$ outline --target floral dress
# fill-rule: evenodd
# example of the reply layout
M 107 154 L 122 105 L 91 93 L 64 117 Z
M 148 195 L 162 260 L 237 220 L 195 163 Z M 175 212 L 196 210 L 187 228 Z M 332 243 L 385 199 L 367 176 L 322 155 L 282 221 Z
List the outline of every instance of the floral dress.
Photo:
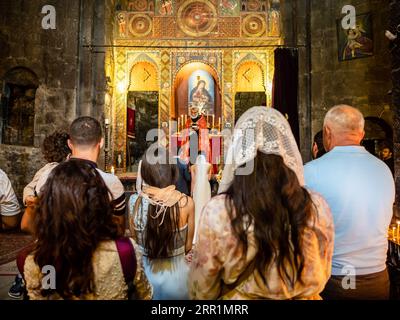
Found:
M 192 299 L 211 300 L 219 298 L 236 300 L 257 299 L 321 299 L 319 295 L 331 275 L 331 263 L 333 251 L 334 229 L 330 210 L 325 200 L 319 194 L 311 193 L 312 199 L 317 211 L 317 217 L 311 221 L 305 231 L 303 239 L 303 247 L 305 259 L 302 277 L 304 283 L 296 282 L 293 288 L 288 287 L 279 276 L 276 265 L 271 266 L 264 276 L 268 281 L 267 287 L 258 271 L 253 271 L 248 278 L 243 281 L 233 290 L 220 297 L 223 284 L 234 284 L 254 258 L 257 252 L 253 230 L 251 226 L 248 233 L 248 247 L 246 253 L 233 233 L 228 213 L 225 207 L 225 195 L 214 197 L 204 209 L 200 222 L 197 241 L 189 276 L 189 293 Z
M 94 292 L 78 299 L 91 300 L 124 300 L 128 299 L 128 288 L 125 281 L 118 252 L 116 246 L 115 241 L 102 241 L 99 245 L 93 255 L 92 261 L 93 265 L 95 287 Z M 41 296 L 41 282 L 44 276 L 39 267 L 34 261 L 33 255 L 29 255 L 25 262 L 24 269 L 24 273 L 28 295 L 31 300 L 42 300 L 47 299 L 56 300 L 63 299 L 56 293 L 48 297 Z M 153 295 L 153 289 L 145 275 L 142 263 L 142 253 L 132 238 L 131 241 L 135 250 L 137 265 L 137 271 L 134 279 L 135 295 L 137 299 L 146 300 L 151 300 Z

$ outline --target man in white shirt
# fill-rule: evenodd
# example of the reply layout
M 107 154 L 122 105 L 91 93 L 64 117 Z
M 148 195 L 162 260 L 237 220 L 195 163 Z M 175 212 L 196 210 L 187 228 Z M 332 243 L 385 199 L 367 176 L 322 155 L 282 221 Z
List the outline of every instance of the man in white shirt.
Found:
M 120 227 L 120 230 L 123 235 L 125 228 L 125 191 L 123 186 L 117 176 L 104 172 L 97 168 L 97 161 L 104 143 L 101 126 L 97 120 L 91 117 L 85 116 L 77 118 L 73 121 L 70 127 L 68 145 L 72 153 L 68 161 L 84 161 L 90 164 L 97 169 L 111 193 L 110 196 L 114 209 L 114 216 Z M 32 219 L 34 218 L 24 215 L 22 222 L 22 229 L 24 230 L 33 232 Z M 38 191 L 44 186 L 51 171 L 51 170 L 46 173 L 48 174 L 43 174 L 38 181 L 36 187 Z
M 18 226 L 21 209 L 18 201 L 10 181 L 8 177 L 5 172 L 0 169 L 0 219 L 1 223 L 0 225 L 0 229 L 4 230 L 8 230 L 16 228 Z
M 360 111 L 352 107 L 344 105 L 339 105 L 328 111 L 324 121 L 323 135 L 324 147 L 328 153 L 320 158 L 309 163 L 305 167 L 305 179 L 307 187 L 321 194 L 326 200 L 330 206 L 335 226 L 335 237 L 334 252 L 332 262 L 332 276 L 321 295 L 325 299 L 387 299 L 389 295 L 389 281 L 386 266 L 388 243 L 387 238 L 388 230 L 393 213 L 393 208 L 395 189 L 393 178 L 390 170 L 387 165 L 367 151 L 360 144 L 364 136 L 364 118 Z

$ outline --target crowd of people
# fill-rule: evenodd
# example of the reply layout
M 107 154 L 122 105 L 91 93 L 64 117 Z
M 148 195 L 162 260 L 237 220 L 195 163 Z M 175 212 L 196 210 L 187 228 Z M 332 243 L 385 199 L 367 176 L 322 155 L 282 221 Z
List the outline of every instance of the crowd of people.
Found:
M 57 132 L 45 139 L 42 152 L 48 162 L 25 188 L 23 198 L 25 206 L 21 227 L 36 238 L 32 248 L 21 253 L 17 261 L 21 273 L 11 291 L 16 295 L 22 286 L 30 299 L 154 299 L 158 300 L 217 299 L 388 299 L 390 283 L 386 266 L 387 234 L 392 217 L 395 192 L 393 176 L 387 164 L 369 153 L 360 145 L 364 135 L 364 118 L 360 111 L 350 106 L 338 105 L 329 110 L 324 120 L 323 129 L 312 146 L 313 160 L 305 165 L 286 118 L 277 109 L 255 106 L 243 114 L 237 122 L 227 153 L 217 196 L 211 197 L 210 187 L 211 169 L 206 156 L 200 153 L 195 164 L 190 167 L 180 161 L 164 161 L 173 158 L 165 147 L 159 146 L 143 156 L 138 169 L 135 193 L 126 203 L 123 186 L 116 176 L 102 171 L 96 165 L 103 143 L 101 126 L 96 119 L 81 116 L 73 122 L 68 133 Z M 0 170 L 0 210 L 3 230 L 18 225 L 19 204 L 7 175 Z M 57 282 L 55 287 L 43 286 L 44 266 L 54 266 Z

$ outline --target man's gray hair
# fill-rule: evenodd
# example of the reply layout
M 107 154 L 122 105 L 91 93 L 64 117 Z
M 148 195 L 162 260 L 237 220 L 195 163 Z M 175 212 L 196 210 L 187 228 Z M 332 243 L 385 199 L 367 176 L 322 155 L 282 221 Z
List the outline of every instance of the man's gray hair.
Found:
M 328 125 L 330 127 L 336 131 L 343 132 L 363 132 L 364 130 L 365 121 L 362 113 L 356 108 L 346 105 L 337 105 L 330 109 L 327 113 L 324 120 L 324 126 Z

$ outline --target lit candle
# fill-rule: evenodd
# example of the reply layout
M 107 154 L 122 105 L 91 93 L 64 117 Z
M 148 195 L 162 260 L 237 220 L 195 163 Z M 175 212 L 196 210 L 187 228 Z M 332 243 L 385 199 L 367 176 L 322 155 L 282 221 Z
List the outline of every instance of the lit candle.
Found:
M 212 129 L 214 129 L 215 123 L 215 115 L 212 115 Z
M 108 118 L 106 119 L 105 120 L 105 125 L 109 125 L 110 122 Z
M 111 174 L 114 175 L 115 174 L 115 170 L 113 165 L 111 168 Z

